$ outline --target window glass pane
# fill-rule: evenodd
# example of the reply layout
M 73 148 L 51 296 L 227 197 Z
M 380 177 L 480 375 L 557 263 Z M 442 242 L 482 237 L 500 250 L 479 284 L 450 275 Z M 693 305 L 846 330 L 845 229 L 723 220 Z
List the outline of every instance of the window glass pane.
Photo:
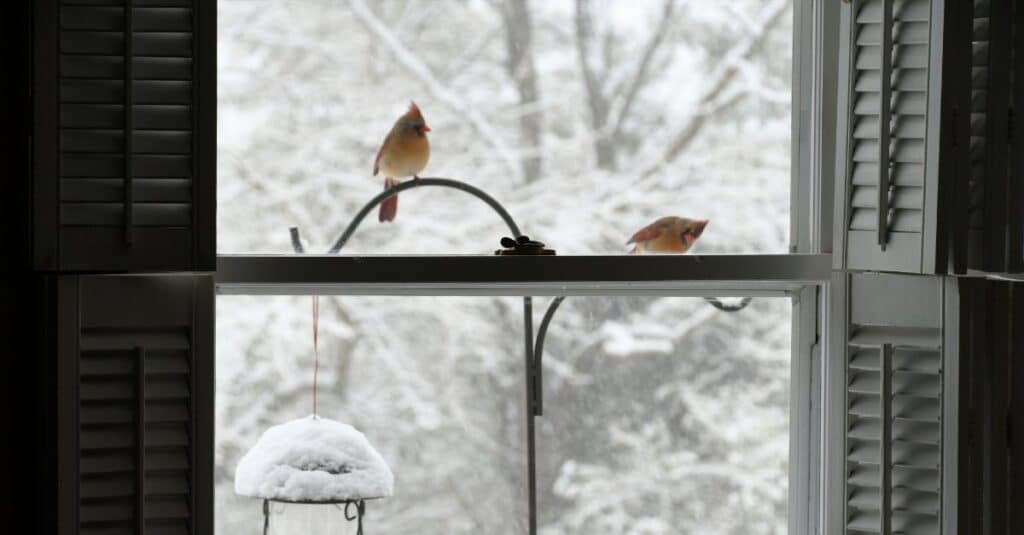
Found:
M 757 299 L 742 312 L 723 313 L 698 298 L 567 297 L 551 324 L 544 357 L 544 415 L 536 418 L 539 525 L 543 534 L 785 533 L 787 508 L 790 302 L 786 299 Z M 522 301 L 518 298 L 440 297 L 320 297 L 319 415 L 350 423 L 365 433 L 395 472 L 395 497 L 368 503 L 367 532 L 421 535 L 526 533 L 525 418 Z M 217 312 L 216 532 L 247 533 L 262 520 L 260 500 L 236 496 L 232 487 L 237 462 L 267 427 L 306 416 L 312 411 L 311 297 L 220 296 Z M 539 326 L 548 298 L 536 298 L 535 324 Z
M 711 222 L 693 252 L 707 253 L 785 252 L 788 244 L 791 123 L 792 0 L 711 2 L 594 0 L 588 1 L 389 0 L 256 2 L 249 0 L 219 0 L 218 241 L 220 252 L 290 253 L 289 227 L 299 225 L 312 253 L 326 250 L 360 208 L 383 188 L 383 175 L 371 175 L 376 153 L 397 118 L 415 99 L 430 130 L 431 154 L 421 176 L 459 178 L 484 190 L 504 204 L 525 233 L 566 254 L 614 254 L 627 251 L 626 241 L 639 229 L 663 216 L 682 216 Z M 349 253 L 489 253 L 509 231 L 487 206 L 462 192 L 435 187 L 403 192 L 394 223 L 380 224 L 375 210 L 343 251 Z M 388 151 L 399 161 L 417 151 Z
M 395 497 L 368 502 L 368 533 L 420 534 L 525 533 L 525 459 L 520 437 L 525 396 L 521 330 L 521 305 L 512 300 L 453 298 L 321 298 L 320 303 L 320 363 L 318 407 L 319 416 L 349 423 L 364 433 L 395 473 Z M 313 362 L 310 297 L 219 297 L 217 301 L 217 348 L 216 521 L 218 534 L 249 533 L 262 519 L 260 500 L 236 496 L 233 485 L 237 462 L 267 427 L 307 416 L 312 413 Z M 312 533 L 329 532 L 313 518 Z M 333 518 L 329 509 L 320 515 Z
M 541 524 L 545 534 L 787 534 L 788 454 L 789 450 L 788 407 L 790 380 L 790 316 L 788 300 L 757 300 L 749 309 L 729 315 L 718 311 L 697 299 L 572 299 L 569 313 L 552 326 L 545 415 L 537 420 Z

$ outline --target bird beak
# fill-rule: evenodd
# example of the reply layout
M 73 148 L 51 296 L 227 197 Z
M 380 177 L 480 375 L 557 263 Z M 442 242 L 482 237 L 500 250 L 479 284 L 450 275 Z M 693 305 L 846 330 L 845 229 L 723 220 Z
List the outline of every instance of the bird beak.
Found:
M 693 223 L 692 227 L 693 231 L 693 235 L 695 239 L 699 237 L 709 222 L 709 220 L 698 221 Z
M 431 131 L 431 128 L 425 124 L 422 127 L 422 132 L 426 133 Z

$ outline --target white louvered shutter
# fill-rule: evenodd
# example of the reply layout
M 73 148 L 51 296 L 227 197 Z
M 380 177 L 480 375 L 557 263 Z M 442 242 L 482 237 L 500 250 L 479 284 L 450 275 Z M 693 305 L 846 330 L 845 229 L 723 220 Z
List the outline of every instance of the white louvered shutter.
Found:
M 65 307 L 58 325 L 59 420 L 66 423 L 58 428 L 60 493 L 63 505 L 59 533 L 204 535 L 212 532 L 212 432 L 213 370 L 212 277 L 68 276 L 60 278 L 58 295 Z
M 839 76 L 836 211 L 836 268 L 932 273 L 943 271 L 946 245 L 939 233 L 940 160 L 951 156 L 942 152 L 943 144 L 951 144 L 951 125 L 943 121 L 942 110 L 954 105 L 948 77 L 955 54 L 943 52 L 944 25 L 952 25 L 945 16 L 945 3 L 940 0 L 854 0 L 841 8 Z
M 942 485 L 943 387 L 944 359 L 942 314 L 943 284 L 941 278 L 900 275 L 856 274 L 849 276 L 847 315 L 838 332 L 846 341 L 845 534 L 887 534 L 894 533 L 934 535 L 942 532 Z
M 47 270 L 161 271 L 214 270 L 215 116 L 215 3 L 190 0 L 45 0 L 36 3 L 35 97 L 36 131 L 34 142 L 35 266 Z

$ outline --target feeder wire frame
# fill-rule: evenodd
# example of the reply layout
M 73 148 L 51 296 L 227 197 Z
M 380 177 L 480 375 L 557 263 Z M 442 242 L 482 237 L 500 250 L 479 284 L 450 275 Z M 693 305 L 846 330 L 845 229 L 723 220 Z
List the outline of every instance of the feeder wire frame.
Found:
M 270 502 L 312 505 L 334 505 L 342 510 L 346 521 L 352 522 L 354 519 L 357 523 L 357 531 L 356 535 L 364 535 L 363 528 L 363 518 L 365 514 L 365 499 L 333 501 L 296 501 L 274 500 L 268 498 L 264 498 L 262 508 L 264 517 L 263 528 L 263 535 L 269 535 L 270 511 Z M 350 507 L 354 507 L 355 512 L 350 515 Z

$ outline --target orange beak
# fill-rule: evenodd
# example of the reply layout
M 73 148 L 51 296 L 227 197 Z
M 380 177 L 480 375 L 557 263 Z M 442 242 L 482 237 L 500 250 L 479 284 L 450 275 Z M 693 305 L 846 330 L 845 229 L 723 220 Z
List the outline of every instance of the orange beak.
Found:
M 705 220 L 701 221 L 697 221 L 692 224 L 693 232 L 694 237 L 696 238 L 700 236 L 705 228 L 709 222 L 709 220 Z
M 422 127 L 422 132 L 426 133 L 431 131 L 431 128 L 425 124 Z

